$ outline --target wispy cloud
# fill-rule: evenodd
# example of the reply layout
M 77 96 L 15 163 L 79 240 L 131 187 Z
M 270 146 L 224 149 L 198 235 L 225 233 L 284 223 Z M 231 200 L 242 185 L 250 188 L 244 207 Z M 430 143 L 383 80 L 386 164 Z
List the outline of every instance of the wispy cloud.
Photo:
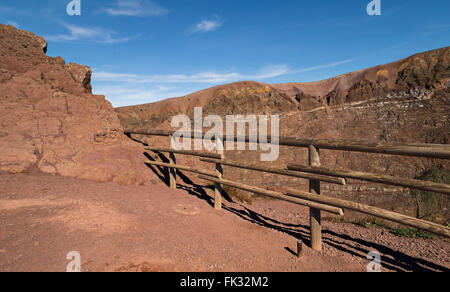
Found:
M 6 23 L 7 25 L 11 25 L 17 28 L 18 28 L 20 27 L 18 23 L 14 21 L 11 20 L 7 20 Z
M 319 65 L 301 69 L 295 70 L 290 71 L 290 73 L 301 73 L 319 70 L 322 69 L 331 68 L 339 66 L 345 64 L 353 62 L 356 59 L 348 59 L 342 61 L 325 64 Z
M 174 97 L 177 96 L 182 96 L 191 92 L 189 91 L 181 91 L 176 87 L 170 87 L 166 86 L 142 84 L 138 86 L 134 84 L 114 84 L 116 85 L 98 83 L 93 86 L 94 93 L 104 95 L 115 107 L 138 104 L 153 102 L 161 99 Z
M 240 80 L 258 80 L 271 78 L 287 74 L 290 70 L 288 66 L 284 65 L 272 65 L 264 68 L 254 74 L 242 74 L 237 72 L 221 73 L 213 71 L 207 71 L 189 75 L 187 74 L 152 75 L 127 74 L 107 72 L 94 72 L 94 80 L 101 81 L 139 83 L 207 83 L 211 84 L 216 83 L 230 82 Z
M 94 70 L 92 78 L 95 92 L 105 95 L 115 106 L 121 106 L 151 102 L 171 97 L 182 96 L 192 92 L 187 84 L 210 84 L 215 84 L 246 80 L 263 80 L 290 74 L 305 72 L 339 66 L 339 65 L 351 62 L 353 60 L 345 60 L 343 61 L 301 69 L 293 70 L 288 65 L 273 65 L 267 66 L 251 74 L 245 74 L 237 72 L 226 72 L 206 71 L 193 74 L 176 74 L 158 75 L 130 74 L 101 71 Z
M 33 14 L 33 13 L 24 9 L 18 9 L 5 6 L 1 5 L 0 6 L 0 13 L 3 13 L 11 15 L 28 16 Z
M 290 74 L 300 73 L 335 67 L 354 61 L 354 59 L 350 59 L 342 61 L 326 64 L 300 69 L 293 70 L 288 65 L 275 65 L 267 66 L 258 71 L 253 74 L 245 74 L 237 72 L 231 72 L 221 73 L 214 71 L 206 71 L 193 74 L 148 75 L 132 74 L 117 73 L 101 71 L 99 72 L 94 72 L 94 77 L 96 81 L 119 82 L 125 82 L 138 84 L 141 83 L 157 83 L 161 84 L 168 83 L 201 83 L 210 84 L 230 82 L 245 80 L 261 80 L 268 79 Z
M 137 37 L 121 37 L 123 38 L 115 37 L 118 34 L 114 31 L 109 30 L 99 27 L 85 27 L 77 26 L 65 23 L 60 23 L 68 30 L 68 34 L 50 35 L 45 37 L 48 41 L 63 42 L 84 41 L 100 43 L 106 44 L 110 44 L 126 42 Z
M 219 28 L 223 25 L 223 20 L 221 20 L 217 15 L 213 17 L 215 18 L 208 19 L 204 19 L 195 25 L 196 26 L 192 29 L 191 33 L 201 33 L 214 31 Z
M 167 14 L 169 10 L 155 3 L 148 0 L 118 0 L 111 6 L 103 8 L 103 12 L 104 12 L 112 16 L 135 16 L 140 17 L 155 16 L 159 16 Z
M 420 36 L 428 36 L 434 34 L 444 33 L 450 30 L 450 24 L 435 24 L 433 25 L 428 25 L 424 27 L 425 31 L 420 34 Z

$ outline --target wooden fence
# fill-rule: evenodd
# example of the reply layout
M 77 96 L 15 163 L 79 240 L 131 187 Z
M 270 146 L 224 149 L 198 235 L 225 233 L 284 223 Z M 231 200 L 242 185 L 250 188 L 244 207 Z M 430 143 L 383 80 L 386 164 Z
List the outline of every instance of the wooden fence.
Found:
M 345 213 L 342 209 L 348 209 L 434 233 L 446 237 L 450 237 L 450 228 L 438 224 L 375 207 L 321 195 L 320 190 L 320 181 L 341 185 L 345 185 L 348 178 L 435 192 L 450 195 L 450 185 L 446 184 L 356 171 L 329 169 L 320 166 L 320 149 L 339 150 L 409 156 L 445 159 L 450 159 L 450 145 L 432 144 L 378 143 L 316 139 L 303 139 L 291 137 L 278 137 L 279 145 L 295 147 L 303 147 L 308 149 L 308 165 L 288 164 L 286 168 L 272 168 L 235 162 L 226 160 L 224 152 L 211 153 L 163 148 L 146 147 L 146 150 L 158 153 L 166 153 L 170 154 L 169 163 L 164 163 L 156 161 L 149 161 L 150 164 L 169 168 L 170 188 L 176 188 L 176 169 L 199 174 L 199 178 L 214 183 L 215 187 L 214 203 L 216 209 L 220 210 L 222 205 L 222 185 L 228 186 L 261 195 L 309 207 L 310 211 L 310 228 L 311 248 L 318 251 L 322 250 L 322 240 L 321 211 L 327 212 L 341 216 Z M 224 179 L 222 165 L 244 169 L 306 179 L 309 179 L 309 191 L 303 191 L 287 187 L 283 192 L 276 192 Z M 203 170 L 176 164 L 175 154 L 187 155 L 200 157 L 200 161 L 215 165 L 215 171 Z M 161 130 L 145 131 L 139 131 L 127 130 L 126 134 L 157 136 L 164 136 L 169 137 L 172 145 L 174 132 Z M 248 142 L 258 141 L 257 137 L 244 136 L 238 137 L 229 137 L 225 135 L 218 137 L 216 143 L 227 141 L 241 141 Z M 196 139 L 203 139 L 205 133 L 184 132 L 184 137 L 190 137 Z M 262 143 L 271 143 L 273 137 L 268 137 Z

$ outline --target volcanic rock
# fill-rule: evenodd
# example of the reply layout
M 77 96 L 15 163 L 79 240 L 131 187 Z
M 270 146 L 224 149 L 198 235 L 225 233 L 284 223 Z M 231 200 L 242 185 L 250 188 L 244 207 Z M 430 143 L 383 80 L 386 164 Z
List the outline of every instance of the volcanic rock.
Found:
M 118 118 L 111 105 L 102 95 L 92 95 L 90 81 L 92 70 L 88 67 L 72 63 L 66 64 L 61 57 L 52 58 L 46 55 L 47 44 L 44 39 L 33 34 L 10 26 L 0 25 L 0 170 L 15 173 L 23 172 L 32 167 L 37 167 L 43 172 L 103 182 L 110 181 L 126 184 L 142 184 L 146 182 L 148 174 L 142 160 L 142 147 L 130 141 L 124 134 Z

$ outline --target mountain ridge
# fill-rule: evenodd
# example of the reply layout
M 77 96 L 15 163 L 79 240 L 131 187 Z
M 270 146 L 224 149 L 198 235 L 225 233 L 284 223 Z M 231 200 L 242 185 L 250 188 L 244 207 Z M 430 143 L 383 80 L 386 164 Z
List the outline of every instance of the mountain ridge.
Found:
M 238 106 L 241 114 L 272 113 L 307 111 L 368 100 L 382 96 L 394 95 L 399 92 L 418 88 L 425 90 L 431 90 L 441 87 L 450 80 L 450 46 L 438 49 L 420 53 L 389 63 L 351 72 L 319 81 L 309 82 L 295 82 L 276 84 L 271 84 L 253 81 L 242 81 L 219 85 L 201 90 L 184 96 L 171 98 L 156 102 L 131 106 L 119 107 L 115 109 L 126 126 L 155 126 L 163 122 L 170 116 L 176 114 L 191 114 L 194 107 L 201 106 L 211 113 L 222 114 L 235 113 Z M 215 104 L 214 110 L 210 105 Z

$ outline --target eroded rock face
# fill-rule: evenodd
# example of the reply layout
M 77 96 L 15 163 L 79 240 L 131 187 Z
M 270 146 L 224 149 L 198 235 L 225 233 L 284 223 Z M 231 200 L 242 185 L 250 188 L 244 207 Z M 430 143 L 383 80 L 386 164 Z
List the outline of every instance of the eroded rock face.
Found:
M 298 107 L 299 111 L 307 111 L 323 106 L 323 105 L 319 99 L 311 95 L 307 94 L 303 92 L 298 92 L 300 93 L 296 94 L 295 99 L 298 103 Z
M 62 57 L 52 58 L 45 54 L 47 44 L 43 39 L 28 32 L 18 30 L 11 26 L 0 25 L 0 170 L 15 173 L 23 172 L 34 165 L 44 172 L 104 182 L 111 181 L 127 184 L 141 184 L 145 182 L 147 171 L 142 161 L 142 148 L 123 135 L 123 130 L 111 104 L 104 97 L 92 94 L 90 85 L 91 71 L 89 67 L 71 63 L 66 65 Z
M 259 84 L 251 82 L 241 82 L 239 86 L 220 89 L 215 92 L 212 99 L 205 105 L 204 110 L 205 114 L 215 114 L 223 116 L 230 114 L 240 114 L 244 108 L 246 113 L 253 114 L 263 113 L 270 114 L 268 113 L 274 114 L 288 111 L 295 106 L 294 102 L 285 94 L 281 94 L 267 86 L 263 86 Z M 193 116 L 192 110 L 189 115 Z

